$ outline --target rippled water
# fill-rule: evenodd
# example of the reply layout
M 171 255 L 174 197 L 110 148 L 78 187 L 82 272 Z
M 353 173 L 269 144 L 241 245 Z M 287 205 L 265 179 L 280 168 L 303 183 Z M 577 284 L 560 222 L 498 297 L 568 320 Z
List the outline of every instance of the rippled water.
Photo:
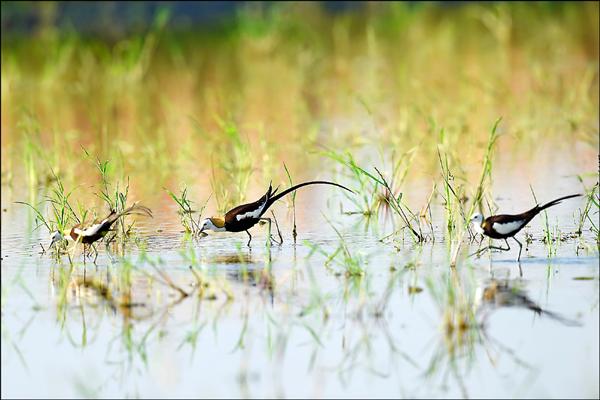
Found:
M 100 255 L 95 265 L 78 257 L 72 271 L 65 257 L 60 264 L 40 252 L 39 242 L 47 242 L 47 231 L 29 232 L 33 218 L 25 207 L 2 200 L 2 397 L 138 397 L 305 397 L 533 397 L 598 397 L 598 303 L 599 297 L 598 248 L 591 233 L 559 243 L 552 258 L 542 238 L 542 219 L 538 216 L 526 230 L 534 236 L 522 260 L 523 278 L 519 274 L 515 251 L 465 259 L 477 244 L 466 245 L 456 270 L 449 268 L 449 245 L 443 239 L 443 209 L 438 203 L 434 210 L 436 240 L 417 247 L 410 240 L 378 241 L 393 229 L 389 223 L 376 232 L 366 228 L 361 216 L 340 216 L 337 196 L 318 190 L 299 205 L 298 244 L 292 243 L 290 220 L 283 205 L 275 207 L 286 239 L 283 246 L 265 247 L 265 227 L 253 228 L 253 246 L 246 248 L 246 234 L 216 234 L 191 242 L 184 240 L 173 209 L 165 210 L 152 221 L 139 220 L 139 236 L 148 248 L 145 252 L 132 242 L 123 257 L 99 245 Z M 341 267 L 317 251 L 311 254 L 314 245 L 331 255 L 341 242 L 320 212 L 330 216 L 343 236 L 350 254 L 359 258 L 365 275 L 348 278 Z M 574 214 L 584 201 L 576 198 L 550 210 L 550 225 L 557 223 L 564 234 L 575 231 Z M 497 201 L 503 211 L 514 212 L 529 208 L 531 201 L 509 192 Z M 560 178 L 553 190 L 543 193 L 547 200 L 580 188 L 571 178 Z M 201 292 L 191 266 L 210 284 Z M 539 307 L 557 314 L 538 314 L 531 309 Z M 185 297 L 165 281 L 191 295 Z M 133 265 L 127 284 L 126 265 Z M 475 315 L 462 323 L 460 315 Z

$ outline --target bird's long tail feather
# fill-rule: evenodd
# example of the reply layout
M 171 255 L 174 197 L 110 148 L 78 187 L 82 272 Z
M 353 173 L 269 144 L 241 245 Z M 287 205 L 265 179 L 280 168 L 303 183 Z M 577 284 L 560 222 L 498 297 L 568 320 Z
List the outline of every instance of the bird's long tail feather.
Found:
M 553 206 L 558 204 L 563 200 L 575 197 L 582 196 L 582 194 L 572 194 L 574 195 L 570 195 L 566 196 L 556 199 L 538 207 L 538 211 L 541 211 L 545 209 Z
M 325 181 L 310 181 L 302 183 L 293 186 L 283 191 L 277 195 L 269 198 L 268 202 L 264 210 L 265 211 L 275 202 L 287 194 L 307 185 L 319 184 L 323 184 L 335 186 L 346 190 L 352 193 L 354 193 L 353 191 L 342 185 L 333 182 Z M 275 192 L 278 190 L 276 188 Z
M 109 219 L 110 225 L 123 216 L 132 214 L 148 216 L 152 218 L 153 217 L 152 212 L 148 207 L 142 205 L 137 202 L 136 201 L 133 205 L 119 213 L 114 213 Z

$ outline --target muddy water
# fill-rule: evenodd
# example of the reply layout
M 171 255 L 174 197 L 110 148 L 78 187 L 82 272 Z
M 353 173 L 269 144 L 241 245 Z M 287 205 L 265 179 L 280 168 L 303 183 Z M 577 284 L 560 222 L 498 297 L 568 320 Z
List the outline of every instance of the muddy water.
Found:
M 526 230 L 534 237 L 522 259 L 523 278 L 519 274 L 515 251 L 465 259 L 477 244 L 466 245 L 457 269 L 448 268 L 449 246 L 443 239 L 443 208 L 437 203 L 433 210 L 436 241 L 417 246 L 408 239 L 382 242 L 377 240 L 393 230 L 390 223 L 366 226 L 361 216 L 339 215 L 339 201 L 350 210 L 349 201 L 321 189 L 305 193 L 298 209 L 298 244 L 292 244 L 290 218 L 283 204 L 276 207 L 285 240 L 282 246 L 265 247 L 266 227 L 255 228 L 252 248 L 246 248 L 246 235 L 215 234 L 195 241 L 185 241 L 172 208 L 151 222 L 139 220 L 139 236 L 147 251 L 132 242 L 122 257 L 116 249 L 107 252 L 102 244 L 96 264 L 83 263 L 80 255 L 71 269 L 66 257 L 59 263 L 40 253 L 39 241 L 47 242 L 47 231 L 31 231 L 32 217 L 28 210 L 2 198 L 2 233 L 2 397 L 257 397 L 261 396 L 296 397 L 598 397 L 598 319 L 599 281 L 597 244 L 590 232 L 557 244 L 555 254 L 548 258 L 548 248 L 541 240 L 543 218 L 537 217 Z M 495 193 L 507 187 L 497 199 L 502 211 L 517 212 L 531 207 L 530 195 L 518 195 L 530 181 L 509 184 L 506 176 L 495 180 Z M 582 189 L 568 172 L 555 179 L 549 174 L 535 177 L 537 196 L 546 200 Z M 363 276 L 346 276 L 344 268 L 326 257 L 337 249 L 341 241 L 320 213 L 328 215 L 344 238 L 349 253 L 364 270 Z M 549 210 L 550 224 L 569 234 L 575 230 L 575 215 L 584 202 L 576 198 Z M 202 276 L 201 292 L 190 265 Z

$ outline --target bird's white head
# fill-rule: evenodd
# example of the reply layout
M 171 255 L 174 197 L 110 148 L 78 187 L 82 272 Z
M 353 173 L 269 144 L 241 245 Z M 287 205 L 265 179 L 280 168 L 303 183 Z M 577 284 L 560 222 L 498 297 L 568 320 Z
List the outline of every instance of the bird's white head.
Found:
M 484 219 L 482 214 L 480 213 L 476 213 L 471 216 L 470 222 L 473 226 L 475 231 L 478 233 L 483 234 L 482 224 Z
M 51 242 L 48 248 L 50 249 L 51 248 L 57 243 L 58 243 L 65 239 L 64 238 L 63 234 L 59 231 L 58 230 L 51 233 Z
M 218 232 L 219 231 L 225 231 L 224 223 L 223 219 L 219 218 L 211 217 L 213 218 L 208 218 L 204 219 L 202 223 L 200 232 L 206 231 L 206 230 Z

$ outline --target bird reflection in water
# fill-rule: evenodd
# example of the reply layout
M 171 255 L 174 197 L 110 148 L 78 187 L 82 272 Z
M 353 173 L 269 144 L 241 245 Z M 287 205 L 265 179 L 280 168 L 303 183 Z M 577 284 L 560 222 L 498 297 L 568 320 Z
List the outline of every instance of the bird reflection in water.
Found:
M 493 278 L 487 285 L 478 288 L 476 294 L 476 306 L 478 315 L 482 315 L 481 324 L 484 326 L 492 312 L 500 308 L 507 307 L 519 307 L 528 309 L 541 316 L 547 316 L 567 326 L 581 326 L 580 322 L 566 318 L 554 312 L 543 309 L 536 303 L 528 297 L 525 291 L 515 282 L 508 280 L 501 281 Z

